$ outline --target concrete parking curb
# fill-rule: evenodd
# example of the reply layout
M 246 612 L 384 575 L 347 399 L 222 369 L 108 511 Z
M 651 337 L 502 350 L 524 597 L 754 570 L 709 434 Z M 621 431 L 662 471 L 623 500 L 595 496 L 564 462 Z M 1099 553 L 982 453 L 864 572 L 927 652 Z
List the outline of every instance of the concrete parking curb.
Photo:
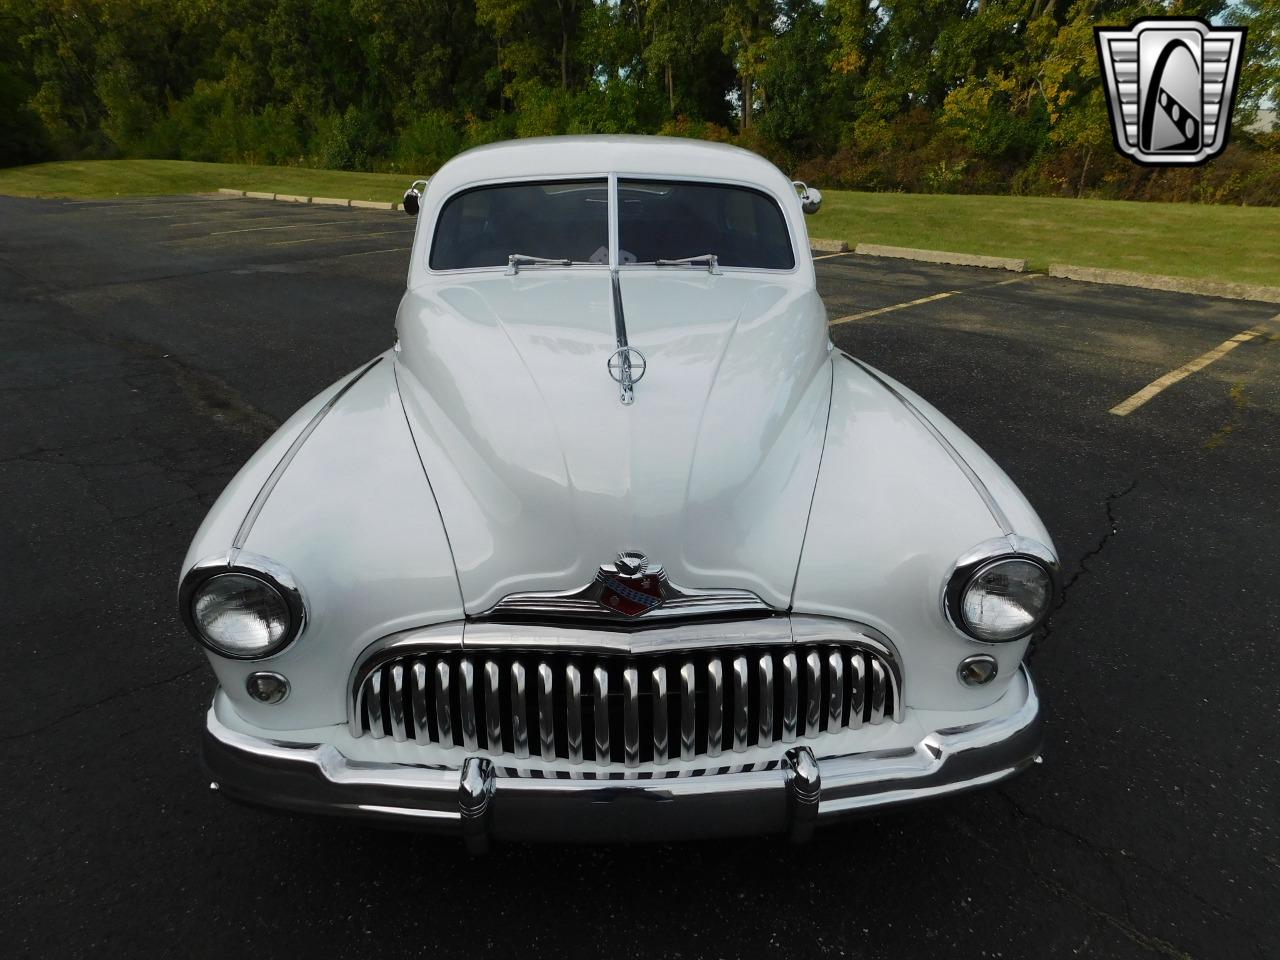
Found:
M 869 256 L 907 259 L 925 262 L 1008 270 L 1014 272 L 1027 272 L 1027 259 L 1004 258 L 924 249 L 858 243 L 855 248 L 855 254 Z
M 1085 282 L 1126 286 L 1188 294 L 1194 294 L 1232 299 L 1280 303 L 1280 287 L 1144 274 L 1118 270 L 1086 267 L 1063 264 L 1051 264 L 1047 271 L 1050 276 Z
M 838 240 L 821 239 L 810 237 L 809 242 L 810 249 L 822 252 L 839 253 L 848 252 L 849 248 L 846 241 Z
M 318 197 L 237 190 L 230 188 L 218 188 L 216 192 L 222 195 L 255 199 L 261 199 L 303 204 L 334 206 L 363 209 L 394 211 L 399 209 L 399 204 L 392 202 L 371 201 L 342 198 Z

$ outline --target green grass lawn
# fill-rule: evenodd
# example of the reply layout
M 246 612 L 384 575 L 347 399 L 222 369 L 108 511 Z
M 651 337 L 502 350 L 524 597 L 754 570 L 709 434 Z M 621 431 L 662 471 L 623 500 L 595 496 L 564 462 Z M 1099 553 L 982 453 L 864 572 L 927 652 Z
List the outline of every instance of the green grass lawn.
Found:
M 51 197 L 104 198 L 120 196 L 171 195 L 210 192 L 223 187 L 263 192 L 397 202 L 415 177 L 407 175 L 344 172 L 290 167 L 279 167 L 164 160 L 61 161 L 0 170 L 0 195 Z
M 1045 269 L 1051 262 L 1168 275 L 1280 286 L 1280 208 L 998 196 L 936 195 L 824 191 L 824 206 L 808 223 L 811 236 L 874 243 L 1028 259 L 1031 269 Z
M 1044 269 L 1051 262 L 1228 281 L 1280 285 L 1280 208 L 1245 207 L 1017 197 L 868 193 L 826 190 L 824 208 L 808 221 L 814 237 L 1011 257 L 1028 258 L 1033 269 Z M 91 198 L 207 192 L 223 187 L 260 191 L 397 202 L 412 179 L 410 175 L 355 173 L 295 168 L 152 160 L 122 160 L 51 163 L 0 170 L 0 194 Z

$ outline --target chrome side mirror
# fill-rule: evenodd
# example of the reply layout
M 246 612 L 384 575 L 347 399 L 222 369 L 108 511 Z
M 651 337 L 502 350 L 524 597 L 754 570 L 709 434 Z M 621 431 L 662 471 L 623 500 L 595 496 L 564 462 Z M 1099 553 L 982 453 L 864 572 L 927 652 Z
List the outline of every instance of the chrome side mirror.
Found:
M 421 203 L 421 188 L 425 188 L 427 180 L 418 180 L 413 183 L 405 192 L 402 199 L 402 206 L 404 210 L 408 215 L 416 217 L 419 212 Z
M 816 188 L 812 188 L 800 181 L 793 181 L 793 186 L 797 189 L 803 212 L 807 214 L 814 214 L 820 209 L 822 202 L 822 193 Z

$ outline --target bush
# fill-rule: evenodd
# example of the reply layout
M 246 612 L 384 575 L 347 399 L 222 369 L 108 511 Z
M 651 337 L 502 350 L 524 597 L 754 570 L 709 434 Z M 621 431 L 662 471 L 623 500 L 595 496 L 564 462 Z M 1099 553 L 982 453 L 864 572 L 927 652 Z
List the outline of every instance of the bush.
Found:
M 0 62 L 0 167 L 36 162 L 46 158 L 50 152 L 50 144 L 39 118 L 27 105 L 31 87 L 9 66 Z
M 316 132 L 311 144 L 311 159 L 315 165 L 326 169 L 343 170 L 361 170 L 370 168 L 372 158 L 382 155 L 380 148 L 378 126 L 368 114 L 351 105 L 342 113 L 333 112 L 323 116 L 316 122 Z
M 427 112 L 415 117 L 399 131 L 393 156 L 395 170 L 425 176 L 432 174 L 446 161 L 461 150 L 463 145 L 463 136 L 457 123 L 446 112 L 437 110 Z

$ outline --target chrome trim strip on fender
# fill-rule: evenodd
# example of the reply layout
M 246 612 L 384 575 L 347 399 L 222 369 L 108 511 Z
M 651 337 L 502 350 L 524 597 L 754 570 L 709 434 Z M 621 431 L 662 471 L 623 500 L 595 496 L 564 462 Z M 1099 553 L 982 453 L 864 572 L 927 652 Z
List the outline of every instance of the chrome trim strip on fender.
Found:
M 969 481 L 974 489 L 983 500 L 996 523 L 1006 537 L 1014 534 L 1014 530 L 1007 516 L 986 485 L 963 457 L 940 431 L 915 405 L 874 370 L 866 364 L 842 350 L 840 354 L 856 365 L 894 396 L 925 428 L 950 456 Z
M 351 377 L 316 413 L 294 440 L 266 480 L 251 504 L 235 535 L 231 547 L 232 556 L 243 547 L 255 522 L 280 479 L 302 446 L 329 412 L 351 387 L 383 359 L 380 355 Z

